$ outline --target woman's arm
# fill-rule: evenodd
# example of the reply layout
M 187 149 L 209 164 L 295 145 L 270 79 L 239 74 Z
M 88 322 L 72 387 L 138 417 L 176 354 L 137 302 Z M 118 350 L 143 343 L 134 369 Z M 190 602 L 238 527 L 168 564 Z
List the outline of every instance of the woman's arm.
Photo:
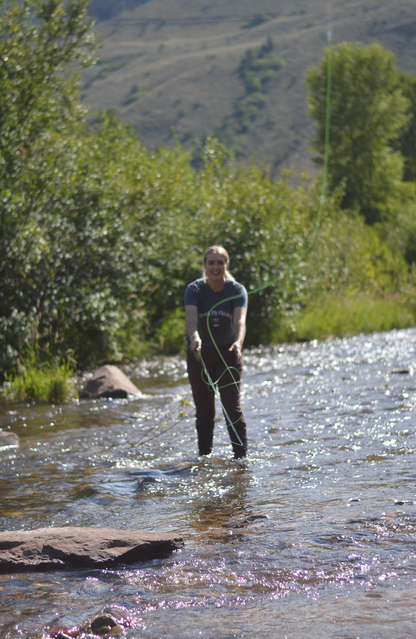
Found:
M 202 343 L 198 331 L 198 307 L 191 305 L 185 305 L 186 329 L 188 335 L 191 341 L 190 347 L 193 352 L 199 351 L 201 347 Z
M 246 319 L 247 309 L 243 307 L 236 307 L 233 312 L 233 324 L 235 332 L 235 340 L 229 350 L 235 350 L 238 357 L 240 356 L 246 332 Z

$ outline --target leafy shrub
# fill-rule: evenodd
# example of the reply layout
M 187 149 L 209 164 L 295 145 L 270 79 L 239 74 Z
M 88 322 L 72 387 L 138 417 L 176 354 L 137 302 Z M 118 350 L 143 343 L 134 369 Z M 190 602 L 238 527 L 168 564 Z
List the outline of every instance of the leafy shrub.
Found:
M 185 319 L 185 314 L 184 310 L 181 306 L 170 313 L 165 317 L 161 326 L 155 333 L 155 339 L 159 342 L 160 346 L 164 353 L 169 354 L 174 354 L 180 352 L 184 352 L 186 344 L 184 331 Z
M 270 54 L 263 57 L 259 57 L 255 59 L 253 63 L 252 68 L 256 70 L 278 70 L 284 65 L 284 61 Z

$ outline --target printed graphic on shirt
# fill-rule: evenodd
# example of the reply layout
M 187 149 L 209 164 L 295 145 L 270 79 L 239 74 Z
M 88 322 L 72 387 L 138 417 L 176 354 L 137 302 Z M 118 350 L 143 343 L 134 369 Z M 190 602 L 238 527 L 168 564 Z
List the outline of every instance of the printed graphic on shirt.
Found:
M 199 318 L 207 317 L 209 314 L 209 316 L 214 318 L 218 316 L 225 317 L 229 318 L 227 319 L 232 319 L 233 315 L 229 312 L 222 310 L 213 310 L 210 312 L 200 313 L 198 314 Z

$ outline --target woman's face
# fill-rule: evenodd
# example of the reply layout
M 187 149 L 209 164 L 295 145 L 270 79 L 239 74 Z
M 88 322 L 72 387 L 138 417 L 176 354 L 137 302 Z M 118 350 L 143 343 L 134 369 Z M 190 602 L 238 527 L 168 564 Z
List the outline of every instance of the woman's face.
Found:
M 225 273 L 229 265 L 225 257 L 219 254 L 214 253 L 207 256 L 205 263 L 205 268 L 207 275 L 207 280 L 209 285 L 214 288 L 222 287 L 226 280 Z

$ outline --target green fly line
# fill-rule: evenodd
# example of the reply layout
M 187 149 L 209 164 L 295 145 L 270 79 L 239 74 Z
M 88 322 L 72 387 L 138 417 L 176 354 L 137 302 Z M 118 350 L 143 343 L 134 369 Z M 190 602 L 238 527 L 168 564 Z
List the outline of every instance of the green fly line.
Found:
M 184 420 L 189 417 L 190 413 L 186 412 L 185 407 L 189 406 L 192 408 L 190 401 L 186 397 L 179 400 L 179 415 L 174 419 L 173 423 L 169 424 L 168 423 L 173 416 L 177 409 L 172 410 L 165 416 L 165 420 L 148 429 L 140 440 L 135 442 L 132 446 L 146 445 L 151 441 L 171 431 Z M 162 429 L 158 432 L 154 432 L 159 425 Z M 195 407 L 191 410 L 195 411 Z
M 318 212 L 314 230 L 306 247 L 302 254 L 296 259 L 281 273 L 268 283 L 248 292 L 251 295 L 261 291 L 274 284 L 302 261 L 314 245 L 321 223 L 326 194 L 328 170 L 329 144 L 331 87 L 332 81 L 332 50 L 331 46 L 332 36 L 330 29 L 328 35 L 327 91 L 326 100 L 326 110 L 324 156 L 322 187 Z M 219 390 L 227 385 L 240 385 L 241 379 L 234 378 L 233 370 L 239 374 L 238 370 L 234 367 L 228 367 L 216 343 L 209 325 L 209 317 L 211 313 L 218 305 L 238 298 L 242 295 L 236 295 L 216 303 L 209 311 L 207 315 L 207 328 L 211 339 L 225 367 L 224 371 L 218 380 L 213 381 L 210 375 L 200 352 L 196 354 L 202 365 L 202 373 L 206 378 L 205 382 L 213 391 L 219 402 L 226 420 L 238 441 L 233 443 L 242 446 L 242 441 L 236 430 L 235 425 L 230 418 L 222 402 Z M 169 427 L 166 423 L 162 424 L 162 429 L 157 433 L 150 436 L 149 430 L 140 441 L 134 445 L 146 444 L 150 441 L 171 430 L 189 415 L 181 409 L 179 416 Z M 223 386 L 219 386 L 221 379 L 228 371 L 231 376 L 232 382 Z M 180 405 L 190 405 L 186 398 Z
M 325 130 L 324 157 L 322 187 L 318 212 L 314 230 L 306 247 L 301 255 L 291 263 L 279 275 L 269 282 L 247 293 L 252 295 L 261 291 L 274 284 L 297 266 L 306 256 L 310 251 L 314 244 L 321 224 L 323 209 L 326 197 L 328 170 L 329 144 L 330 120 L 331 90 L 332 82 L 332 34 L 330 29 L 327 35 L 328 46 L 327 67 L 327 84 Z M 229 417 L 223 405 L 220 394 L 218 385 L 221 377 L 214 382 L 211 378 L 200 352 L 196 355 L 201 362 L 203 370 L 201 374 L 206 376 L 206 382 L 214 392 L 221 406 L 226 420 L 236 437 L 238 441 L 232 443 L 244 446 L 238 434 L 234 424 Z M 218 306 L 224 303 L 241 297 L 241 295 L 236 295 L 227 298 L 216 303 L 209 311 L 207 315 L 207 328 L 211 339 L 225 367 L 224 373 L 228 371 L 230 374 L 234 384 L 238 387 L 241 381 L 236 379 L 232 371 L 238 372 L 235 367 L 229 367 L 225 361 L 216 343 L 209 325 L 209 318 L 212 311 Z

